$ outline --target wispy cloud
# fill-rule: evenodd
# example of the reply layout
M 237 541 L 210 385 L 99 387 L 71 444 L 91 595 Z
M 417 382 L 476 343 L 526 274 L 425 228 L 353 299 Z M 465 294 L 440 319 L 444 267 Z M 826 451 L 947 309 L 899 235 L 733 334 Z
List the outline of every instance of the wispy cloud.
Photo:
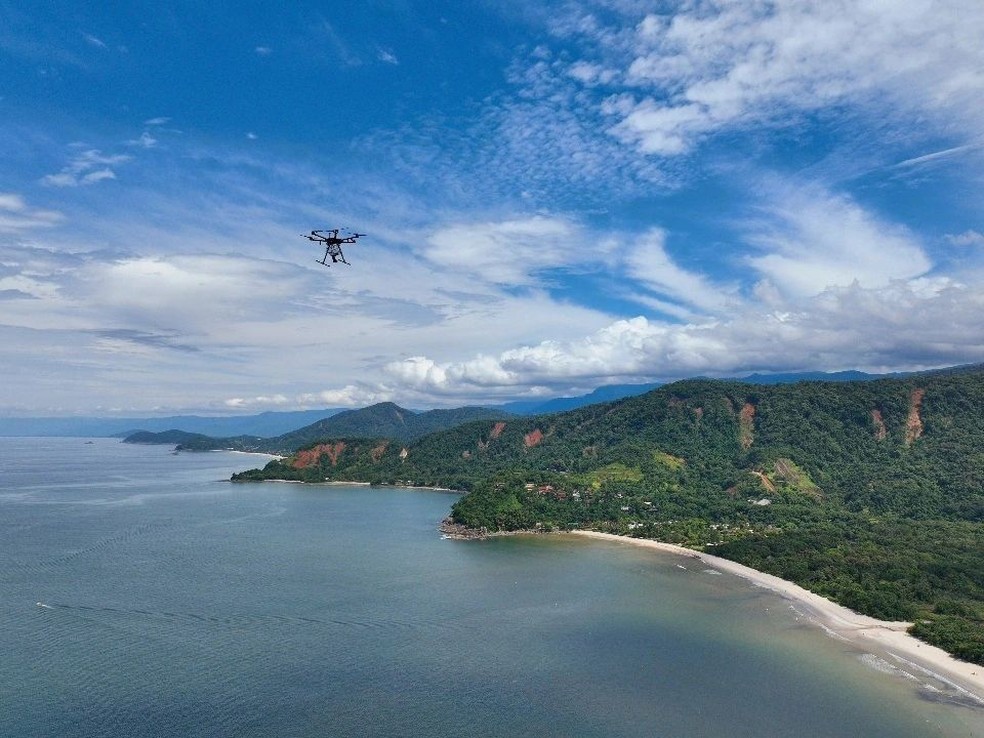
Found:
M 385 49 L 380 48 L 377 52 L 377 59 L 385 63 L 393 65 L 398 65 L 399 61 L 393 52 Z
M 901 161 L 893 165 L 892 168 L 901 169 L 913 167 L 956 157 L 962 154 L 984 148 L 984 144 L 970 144 L 966 145 L 953 147 L 914 157 Z
M 88 149 L 76 155 L 59 173 L 47 175 L 40 180 L 42 184 L 53 187 L 75 187 L 92 185 L 107 180 L 117 179 L 113 167 L 128 161 L 132 158 L 127 155 L 107 155 L 96 149 Z
M 762 217 L 748 223 L 747 239 L 762 252 L 747 258 L 750 265 L 781 291 L 795 296 L 811 296 L 831 287 L 845 286 L 856 283 L 864 287 L 882 287 L 894 280 L 915 278 L 928 272 L 932 265 L 922 245 L 917 238 L 903 227 L 883 221 L 848 198 L 806 187 L 777 192 L 774 200 L 761 208 Z
M 954 245 L 964 247 L 984 247 L 984 234 L 974 230 L 969 230 L 959 234 L 946 236 L 946 240 Z
M 97 37 L 87 33 L 84 33 L 83 36 L 86 42 L 95 47 L 104 49 L 108 48 L 106 43 Z
M 13 233 L 26 232 L 38 228 L 46 228 L 56 225 L 65 219 L 60 212 L 29 206 L 25 199 L 20 195 L 12 193 L 0 193 L 0 233 Z
M 152 148 L 156 146 L 159 141 L 151 135 L 148 131 L 143 131 L 139 138 L 126 141 L 128 145 L 146 149 Z
M 648 290 L 683 305 L 714 315 L 728 306 L 729 294 L 735 293 L 735 287 L 716 284 L 703 275 L 681 268 L 666 251 L 666 232 L 662 229 L 655 228 L 636 238 L 627 251 L 625 257 L 629 270 L 629 276 Z M 668 305 L 654 303 L 654 307 L 666 312 Z
M 572 223 L 563 219 L 535 216 L 527 219 L 453 225 L 441 228 L 429 236 L 422 252 L 424 257 L 441 268 L 471 274 L 478 280 L 510 285 L 534 285 L 534 275 L 544 270 L 573 265 L 580 258 L 579 251 L 572 245 L 579 239 L 578 228 Z
M 323 17 L 319 22 L 315 23 L 312 27 L 319 39 L 320 43 L 330 49 L 330 54 L 336 62 L 340 62 L 343 66 L 352 67 L 361 66 L 362 60 L 342 34 L 338 32 L 333 24 Z
M 194 346 L 176 341 L 176 332 L 162 333 L 153 333 L 141 330 L 127 329 L 100 329 L 92 332 L 101 338 L 113 342 L 122 342 L 189 353 L 195 353 L 201 350 Z M 106 348 L 105 342 L 101 348 Z

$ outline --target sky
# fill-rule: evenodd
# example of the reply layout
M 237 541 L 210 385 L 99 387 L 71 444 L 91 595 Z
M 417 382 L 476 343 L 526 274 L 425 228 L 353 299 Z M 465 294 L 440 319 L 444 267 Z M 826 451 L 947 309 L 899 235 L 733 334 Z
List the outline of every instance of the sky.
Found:
M 345 0 L 81 3 L 61 0 L 0 1 L 0 415 L 233 414 L 393 402 L 416 409 L 582 394 L 598 386 L 762 372 L 923 369 L 984 361 L 984 4 L 977 0 Z M 352 265 L 321 266 L 322 251 L 298 234 L 342 226 L 368 234 L 344 252 Z

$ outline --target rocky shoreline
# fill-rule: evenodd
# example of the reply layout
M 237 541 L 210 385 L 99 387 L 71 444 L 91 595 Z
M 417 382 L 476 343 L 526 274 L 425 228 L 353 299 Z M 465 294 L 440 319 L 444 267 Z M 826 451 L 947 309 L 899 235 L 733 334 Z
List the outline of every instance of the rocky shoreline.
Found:
M 439 529 L 445 538 L 460 540 L 480 540 L 497 537 L 520 535 L 541 534 L 545 531 L 538 530 L 491 531 L 484 527 L 474 528 L 454 522 L 451 517 L 447 517 L 439 524 Z

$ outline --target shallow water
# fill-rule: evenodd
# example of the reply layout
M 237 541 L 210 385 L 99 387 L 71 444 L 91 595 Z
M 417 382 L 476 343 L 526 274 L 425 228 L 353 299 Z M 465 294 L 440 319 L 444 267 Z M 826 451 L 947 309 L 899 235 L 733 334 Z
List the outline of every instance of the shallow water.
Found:
M 787 603 L 747 582 L 630 546 L 562 537 L 511 537 L 482 541 L 444 541 L 436 527 L 455 497 L 437 492 L 272 484 L 232 485 L 227 477 L 262 460 L 226 453 L 172 455 L 167 447 L 132 446 L 105 439 L 0 439 L 0 736 L 399 736 L 886 736 L 984 736 L 984 710 L 936 702 L 920 683 L 900 677 L 877 658 L 833 640 L 797 616 Z

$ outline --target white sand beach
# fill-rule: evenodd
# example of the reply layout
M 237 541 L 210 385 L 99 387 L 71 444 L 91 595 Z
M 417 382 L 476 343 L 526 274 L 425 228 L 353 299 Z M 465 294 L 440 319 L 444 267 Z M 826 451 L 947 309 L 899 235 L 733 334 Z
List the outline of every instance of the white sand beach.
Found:
M 672 544 L 593 531 L 573 531 L 574 535 L 619 542 L 697 559 L 709 567 L 740 576 L 793 602 L 797 608 L 833 635 L 863 648 L 873 648 L 892 659 L 889 663 L 903 671 L 918 677 L 921 672 L 949 685 L 969 698 L 975 699 L 984 705 L 984 667 L 956 659 L 941 649 L 919 640 L 905 632 L 912 623 L 884 621 L 862 615 L 783 579 L 719 557 Z

